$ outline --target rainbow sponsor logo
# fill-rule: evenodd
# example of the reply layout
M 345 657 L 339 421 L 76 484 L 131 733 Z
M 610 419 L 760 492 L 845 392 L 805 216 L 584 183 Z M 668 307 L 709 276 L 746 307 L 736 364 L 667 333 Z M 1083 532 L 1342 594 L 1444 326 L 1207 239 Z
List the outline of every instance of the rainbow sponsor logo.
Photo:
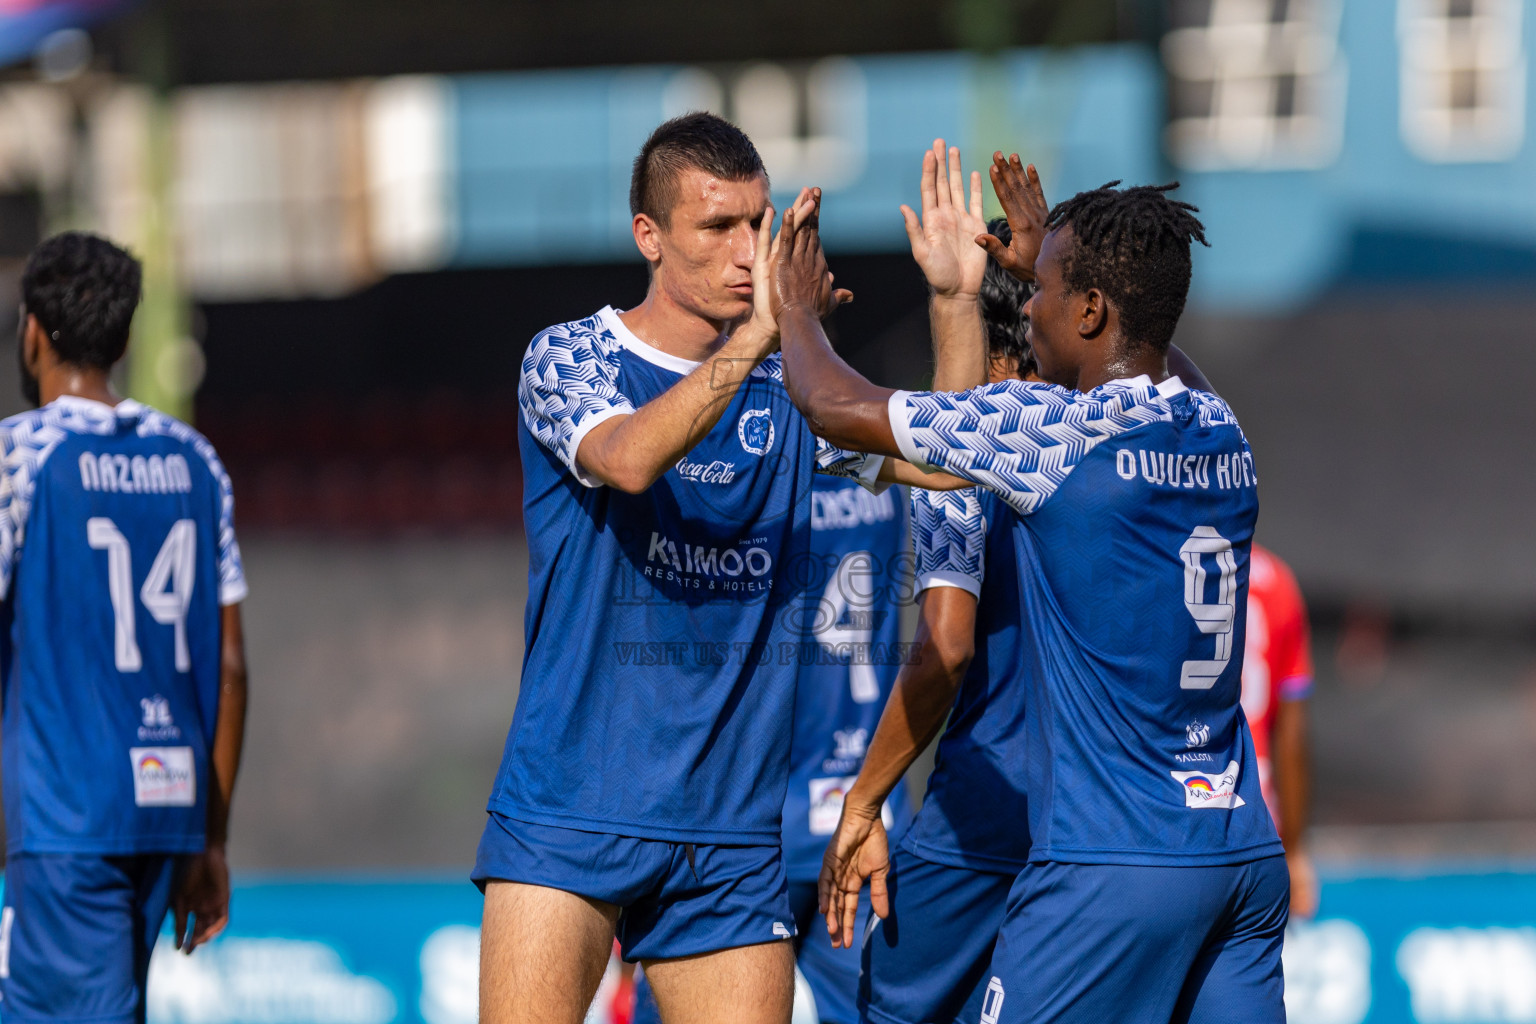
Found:
M 196 804 L 195 770 L 192 748 L 188 746 L 175 747 L 136 747 L 129 750 L 134 782 L 135 805 L 142 807 L 190 807 Z
M 1217 774 L 1197 771 L 1171 771 L 1171 776 L 1181 787 L 1184 793 L 1186 808 L 1212 808 L 1231 809 L 1244 806 L 1245 802 L 1237 793 L 1240 765 L 1235 761 L 1230 761 L 1225 771 Z

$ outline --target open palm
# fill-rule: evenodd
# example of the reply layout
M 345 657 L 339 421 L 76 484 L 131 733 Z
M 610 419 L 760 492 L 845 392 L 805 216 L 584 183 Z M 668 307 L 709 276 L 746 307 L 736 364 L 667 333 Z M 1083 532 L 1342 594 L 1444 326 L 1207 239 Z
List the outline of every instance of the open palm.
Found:
M 986 253 L 975 240 L 986 232 L 986 222 L 982 214 L 981 176 L 974 171 L 970 176 L 968 205 L 958 147 L 946 147 L 943 139 L 936 139 L 931 150 L 924 154 L 921 184 L 921 217 L 905 204 L 901 208 L 913 255 L 931 287 L 938 295 L 974 297 L 980 290 L 986 267 Z

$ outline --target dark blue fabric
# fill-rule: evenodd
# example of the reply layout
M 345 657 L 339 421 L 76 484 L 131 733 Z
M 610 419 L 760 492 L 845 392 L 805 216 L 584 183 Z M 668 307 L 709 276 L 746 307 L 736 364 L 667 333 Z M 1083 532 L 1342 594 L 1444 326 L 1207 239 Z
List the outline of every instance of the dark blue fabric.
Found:
M 822 916 L 817 912 L 817 888 L 813 883 L 790 883 L 790 899 L 799 934 L 796 940 L 796 964 L 810 988 L 816 1005 L 818 1020 L 825 1024 L 856 1024 L 860 1020 L 856 999 L 860 974 L 860 956 L 858 948 L 838 949 L 833 947 Z M 635 986 L 635 1013 L 632 1024 L 662 1024 L 658 1006 L 643 971 Z M 867 897 L 861 902 L 855 933 L 862 935 L 867 925 L 869 910 Z
M 220 698 L 220 593 L 238 600 L 245 590 L 233 534 L 227 477 L 208 443 L 184 425 L 133 402 L 112 407 L 79 399 L 63 399 L 0 423 L 6 487 L 0 489 L 0 569 L 8 586 L 0 613 L 0 675 L 3 679 L 3 777 L 8 852 L 112 854 L 194 852 L 204 848 L 208 762 Z
M 616 933 L 626 961 L 666 959 L 794 937 L 794 927 L 781 853 L 777 846 L 727 846 L 651 840 L 588 832 L 515 820 L 492 812 L 481 840 L 471 879 L 483 889 L 487 881 L 502 880 L 555 888 L 621 907 Z
M 976 1024 L 995 941 L 1014 876 L 1013 872 L 993 873 L 933 862 L 902 848 L 893 854 L 888 877 L 892 914 L 869 930 L 863 944 L 863 970 L 859 988 L 859 1010 L 877 1024 Z
M 803 656 L 796 681 L 789 784 L 784 808 L 782 840 L 789 879 L 814 884 L 841 807 L 841 798 L 863 765 L 864 756 L 904 657 L 900 633 L 901 604 L 910 569 L 904 496 L 895 487 L 875 496 L 852 480 L 817 475 L 811 497 L 811 555 L 821 587 L 808 590 L 809 609 L 804 617 Z M 901 782 L 886 801 L 887 826 L 895 842 L 911 821 L 910 796 Z
M 1240 864 L 1191 867 L 1049 863 L 1033 863 L 1023 868 L 1012 889 L 994 953 L 980 1019 L 987 1024 L 1104 1024 L 1233 1024 L 1285 1024 L 1281 951 L 1289 905 L 1289 876 L 1283 857 L 1269 857 Z
M 7 951 L 5 970 L 0 972 L 0 1012 L 7 1024 L 35 1021 L 74 1021 L 93 1024 L 142 1024 L 145 1013 L 145 987 L 150 958 L 169 904 L 178 858 L 167 855 L 109 856 L 23 853 L 11 856 L 5 865 L 3 910 L 0 914 L 0 943 Z
M 1028 860 L 1030 845 L 1027 795 L 1022 784 L 1026 759 L 1026 686 L 1019 676 L 1020 598 L 1012 533 L 1014 514 L 995 494 L 983 490 L 978 496 L 986 528 L 983 551 L 984 574 L 976 612 L 974 654 L 937 747 L 935 764 L 919 811 L 901 846 L 931 862 L 986 872 L 1013 874 Z
M 805 597 L 826 585 L 809 553 L 812 471 L 866 460 L 823 450 L 789 399 L 774 357 L 759 366 L 726 405 L 718 422 L 687 455 L 640 495 L 581 482 L 575 457 L 579 434 L 599 416 L 622 414 L 664 394 L 694 368 L 635 339 L 610 309 L 595 317 L 541 332 L 525 358 L 520 393 L 525 526 L 530 545 L 529 590 L 525 619 L 526 651 L 515 715 L 487 809 L 525 821 L 646 838 L 721 844 L 779 843 Z

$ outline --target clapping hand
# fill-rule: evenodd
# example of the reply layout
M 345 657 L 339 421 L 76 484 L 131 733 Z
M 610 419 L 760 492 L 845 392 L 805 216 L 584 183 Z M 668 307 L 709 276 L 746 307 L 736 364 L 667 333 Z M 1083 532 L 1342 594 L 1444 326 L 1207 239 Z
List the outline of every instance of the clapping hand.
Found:
M 834 276 L 829 272 L 819 239 L 819 213 L 822 190 L 813 187 L 808 203 L 798 203 L 785 212 L 779 233 L 773 244 L 771 302 L 775 320 L 789 307 L 802 307 L 810 310 L 820 319 L 830 314 L 837 306 L 852 300 L 852 291 L 833 288 Z
M 1019 280 L 1033 282 L 1035 278 L 1034 265 L 1046 233 L 1045 224 L 1051 210 L 1045 199 L 1036 168 L 1032 164 L 1024 168 L 1017 153 L 1006 159 L 999 150 L 994 155 L 989 174 L 996 194 L 1004 210 L 1011 233 L 1010 245 L 1005 246 L 995 235 L 983 234 L 976 240 L 1002 267 Z
M 986 266 L 986 252 L 977 246 L 978 236 L 986 233 L 986 222 L 983 216 L 980 174 L 971 172 L 969 206 L 966 201 L 959 149 L 951 146 L 946 153 L 944 139 L 936 139 L 931 150 L 924 153 L 921 182 L 921 218 L 906 204 L 901 209 L 913 255 L 935 293 L 940 296 L 973 298 L 979 293 Z

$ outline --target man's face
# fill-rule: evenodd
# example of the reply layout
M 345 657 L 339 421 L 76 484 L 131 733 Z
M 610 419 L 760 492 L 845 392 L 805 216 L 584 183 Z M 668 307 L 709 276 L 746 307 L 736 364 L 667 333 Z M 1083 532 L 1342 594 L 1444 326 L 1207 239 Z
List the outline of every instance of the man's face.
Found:
M 725 181 L 696 168 L 686 168 L 678 178 L 679 195 L 666 226 L 658 226 L 658 240 L 661 256 L 657 282 L 676 304 L 710 321 L 735 321 L 752 312 L 752 288 L 751 271 L 756 247 L 757 231 L 769 201 L 769 183 L 763 174 L 744 181 Z
M 1077 329 L 1082 296 L 1068 290 L 1062 274 L 1062 262 L 1072 243 L 1070 226 L 1062 226 L 1048 233 L 1035 262 L 1036 288 L 1024 308 L 1027 325 L 1026 334 L 1036 359 L 1039 377 L 1045 381 L 1067 387 L 1075 387 L 1082 361 L 1082 339 Z

